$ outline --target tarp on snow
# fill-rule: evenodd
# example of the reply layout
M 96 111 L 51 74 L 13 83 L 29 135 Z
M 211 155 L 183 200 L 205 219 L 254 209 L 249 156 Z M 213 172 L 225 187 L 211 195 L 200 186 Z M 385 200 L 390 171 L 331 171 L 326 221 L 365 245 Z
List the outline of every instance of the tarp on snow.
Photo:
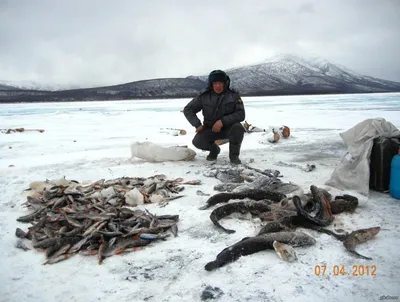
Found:
M 366 196 L 369 196 L 370 161 L 370 157 L 374 139 L 378 137 L 400 138 L 400 131 L 391 123 L 382 118 L 375 118 L 373 119 L 367 119 L 357 124 L 350 129 L 340 134 L 347 150 L 346 154 L 342 157 L 341 161 L 334 171 L 329 179 L 325 184 L 332 187 L 342 190 L 350 190 Z

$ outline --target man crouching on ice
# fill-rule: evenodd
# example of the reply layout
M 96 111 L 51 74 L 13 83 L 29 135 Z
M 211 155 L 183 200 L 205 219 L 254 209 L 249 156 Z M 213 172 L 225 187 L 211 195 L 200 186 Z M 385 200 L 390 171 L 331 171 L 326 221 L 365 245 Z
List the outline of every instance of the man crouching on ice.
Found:
M 219 146 L 215 142 L 216 140 L 223 139 L 229 139 L 229 157 L 232 164 L 240 164 L 239 154 L 245 131 L 244 127 L 239 123 L 245 120 L 245 111 L 243 103 L 239 94 L 230 88 L 230 79 L 224 71 L 218 70 L 214 70 L 209 75 L 207 89 L 189 102 L 184 108 L 183 112 L 186 118 L 192 126 L 196 128 L 196 134 L 192 142 L 195 147 L 202 150 L 211 151 L 206 159 L 211 161 L 216 160 L 220 150 Z M 201 109 L 204 119 L 203 125 L 196 115 Z

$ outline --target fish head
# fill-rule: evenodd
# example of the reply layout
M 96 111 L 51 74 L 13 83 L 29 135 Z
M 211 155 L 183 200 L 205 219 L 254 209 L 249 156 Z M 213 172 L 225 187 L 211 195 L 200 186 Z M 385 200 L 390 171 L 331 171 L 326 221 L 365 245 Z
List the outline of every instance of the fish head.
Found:
M 273 240 L 273 246 L 275 250 L 279 250 L 277 249 L 281 248 L 282 244 L 281 242 L 275 240 L 274 242 Z
M 267 221 L 272 221 L 276 220 L 277 217 L 276 216 L 274 212 L 264 212 L 259 215 L 259 216 L 262 220 Z
M 273 246 L 278 255 L 282 260 L 290 262 L 297 260 L 297 256 L 295 251 L 293 247 L 289 245 L 279 242 L 275 240 L 273 243 Z
M 373 227 L 369 229 L 370 231 L 373 235 L 374 236 L 378 234 L 380 231 L 381 229 L 378 225 L 377 227 Z
M 359 242 L 364 242 L 374 237 L 379 233 L 381 228 L 378 225 L 377 227 L 373 227 L 364 229 L 357 230 L 355 234 L 355 236 Z
M 374 236 L 378 234 L 380 232 L 381 228 L 378 226 L 374 227 L 372 227 L 366 230 L 372 235 L 373 236 Z

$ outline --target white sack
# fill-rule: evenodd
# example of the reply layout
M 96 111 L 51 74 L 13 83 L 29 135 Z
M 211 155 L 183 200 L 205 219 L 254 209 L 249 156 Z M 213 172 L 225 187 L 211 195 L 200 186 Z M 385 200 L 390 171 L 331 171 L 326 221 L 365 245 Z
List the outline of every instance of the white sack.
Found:
M 347 150 L 346 154 L 342 158 L 340 163 L 333 172 L 330 178 L 325 184 L 332 187 L 342 190 L 347 190 L 354 191 L 365 196 L 369 196 L 369 182 L 370 172 L 369 168 L 371 151 L 373 146 L 373 140 L 379 136 L 388 137 L 400 137 L 400 131 L 391 123 L 382 118 L 376 118 L 374 119 L 367 119 L 357 124 L 352 128 L 340 134 L 343 140 Z
M 189 161 L 194 159 L 196 152 L 188 147 L 181 146 L 177 146 L 165 147 L 147 141 L 145 142 L 134 142 L 131 146 L 131 154 L 132 158 L 135 157 L 148 161 L 153 162 L 178 161 Z

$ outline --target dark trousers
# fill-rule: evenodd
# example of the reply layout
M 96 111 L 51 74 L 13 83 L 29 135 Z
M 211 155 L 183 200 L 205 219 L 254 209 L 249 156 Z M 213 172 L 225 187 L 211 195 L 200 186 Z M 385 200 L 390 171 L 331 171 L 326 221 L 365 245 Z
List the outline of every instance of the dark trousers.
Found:
M 245 130 L 241 123 L 236 123 L 228 127 L 223 127 L 220 132 L 213 132 L 211 128 L 207 128 L 200 132 L 196 133 L 196 134 L 192 141 L 193 145 L 198 149 L 210 151 L 211 146 L 216 140 L 223 139 L 229 139 L 230 144 L 236 145 L 240 145 L 242 143 L 245 131 Z

